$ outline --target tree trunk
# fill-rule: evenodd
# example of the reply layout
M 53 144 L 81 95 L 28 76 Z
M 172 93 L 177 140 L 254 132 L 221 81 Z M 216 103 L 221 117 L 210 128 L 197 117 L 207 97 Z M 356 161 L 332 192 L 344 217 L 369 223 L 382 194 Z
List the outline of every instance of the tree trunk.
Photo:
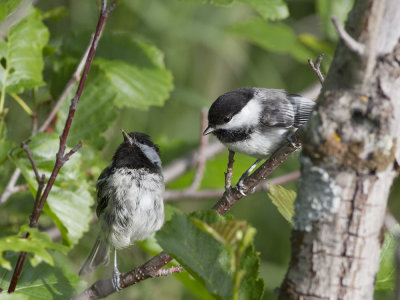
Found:
M 316 109 L 309 123 L 308 132 L 301 159 L 302 172 L 296 204 L 296 213 L 292 235 L 292 252 L 290 265 L 280 291 L 279 299 L 373 299 L 375 278 L 378 270 L 382 240 L 382 228 L 389 192 L 397 171 L 400 152 L 398 141 L 400 137 L 400 0 L 356 0 L 347 22 L 346 29 L 350 36 L 338 30 L 342 39 L 337 48 L 335 56 L 321 92 Z

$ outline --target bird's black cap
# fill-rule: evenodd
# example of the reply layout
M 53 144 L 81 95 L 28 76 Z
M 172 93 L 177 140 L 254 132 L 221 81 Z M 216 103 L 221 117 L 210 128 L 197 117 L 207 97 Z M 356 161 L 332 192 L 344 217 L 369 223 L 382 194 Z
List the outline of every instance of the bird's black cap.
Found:
M 254 94 L 254 89 L 246 87 L 225 93 L 216 99 L 214 103 L 210 107 L 208 115 L 209 127 L 204 133 L 206 134 L 211 132 L 209 128 L 212 128 L 213 126 L 223 124 L 229 122 L 232 117 L 236 114 L 253 98 Z

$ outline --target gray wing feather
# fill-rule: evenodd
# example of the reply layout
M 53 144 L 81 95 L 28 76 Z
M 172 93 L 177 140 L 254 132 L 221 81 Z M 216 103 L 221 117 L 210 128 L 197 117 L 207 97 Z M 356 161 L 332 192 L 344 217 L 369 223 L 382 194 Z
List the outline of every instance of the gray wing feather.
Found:
M 109 199 L 105 196 L 103 195 L 105 194 L 103 190 L 106 186 L 106 179 L 110 176 L 111 172 L 111 167 L 109 166 L 103 170 L 98 179 L 97 182 L 96 189 L 97 187 L 97 204 L 96 213 L 98 217 L 99 217 L 106 207 L 107 207 Z
M 257 89 L 257 96 L 264 100 L 264 108 L 259 121 L 264 125 L 270 127 L 298 127 L 306 123 L 309 118 L 315 103 L 312 101 L 299 95 L 289 94 L 282 90 L 266 89 Z
M 263 101 L 264 108 L 262 113 L 260 117 L 260 122 L 264 125 L 270 127 L 289 127 L 293 126 L 294 122 L 295 113 L 293 105 L 287 95 L 283 90 L 263 89 L 259 89 L 256 97 L 260 97 Z
M 288 95 L 291 100 L 293 104 L 295 113 L 295 117 L 293 126 L 295 127 L 299 127 L 307 122 L 310 117 L 315 104 L 312 100 L 296 95 L 290 94 Z

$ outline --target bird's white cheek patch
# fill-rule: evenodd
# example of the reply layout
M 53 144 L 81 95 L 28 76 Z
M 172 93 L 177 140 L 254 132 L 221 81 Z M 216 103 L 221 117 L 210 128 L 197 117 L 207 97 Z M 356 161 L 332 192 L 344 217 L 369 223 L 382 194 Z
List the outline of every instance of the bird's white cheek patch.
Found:
M 259 117 L 262 111 L 262 107 L 260 103 L 254 99 L 250 100 L 247 104 L 239 113 L 232 117 L 231 121 L 225 124 L 219 125 L 215 127 L 218 129 L 232 129 L 238 127 L 248 127 L 257 125 L 259 121 Z

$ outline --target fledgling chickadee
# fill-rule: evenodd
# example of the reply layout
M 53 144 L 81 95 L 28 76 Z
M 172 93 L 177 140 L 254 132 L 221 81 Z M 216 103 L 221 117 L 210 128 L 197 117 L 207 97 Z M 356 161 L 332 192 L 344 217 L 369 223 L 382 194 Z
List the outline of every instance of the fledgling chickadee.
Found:
M 260 160 L 266 158 L 280 147 L 284 141 L 288 138 L 302 125 L 306 123 L 309 118 L 315 104 L 313 101 L 295 94 L 290 94 L 282 90 L 250 87 L 246 87 L 231 91 L 226 93 L 218 97 L 209 109 L 208 118 L 209 123 L 203 135 L 213 133 L 229 150 L 241 153 L 257 158 L 257 160 L 246 172 L 239 181 L 239 188 L 244 178 L 256 167 Z
M 103 170 L 97 181 L 97 207 L 96 212 L 100 223 L 101 231 L 89 255 L 80 270 L 79 276 L 90 272 L 99 265 L 105 265 L 109 263 L 110 246 L 114 248 L 114 261 L 113 284 L 115 290 L 120 290 L 119 273 L 116 260 L 116 250 L 126 247 L 137 241 L 143 240 L 163 226 L 164 218 L 164 206 L 163 202 L 164 184 L 158 147 L 154 144 L 147 135 L 137 132 L 127 133 L 122 129 L 124 140 L 119 146 L 114 154 L 111 164 Z

